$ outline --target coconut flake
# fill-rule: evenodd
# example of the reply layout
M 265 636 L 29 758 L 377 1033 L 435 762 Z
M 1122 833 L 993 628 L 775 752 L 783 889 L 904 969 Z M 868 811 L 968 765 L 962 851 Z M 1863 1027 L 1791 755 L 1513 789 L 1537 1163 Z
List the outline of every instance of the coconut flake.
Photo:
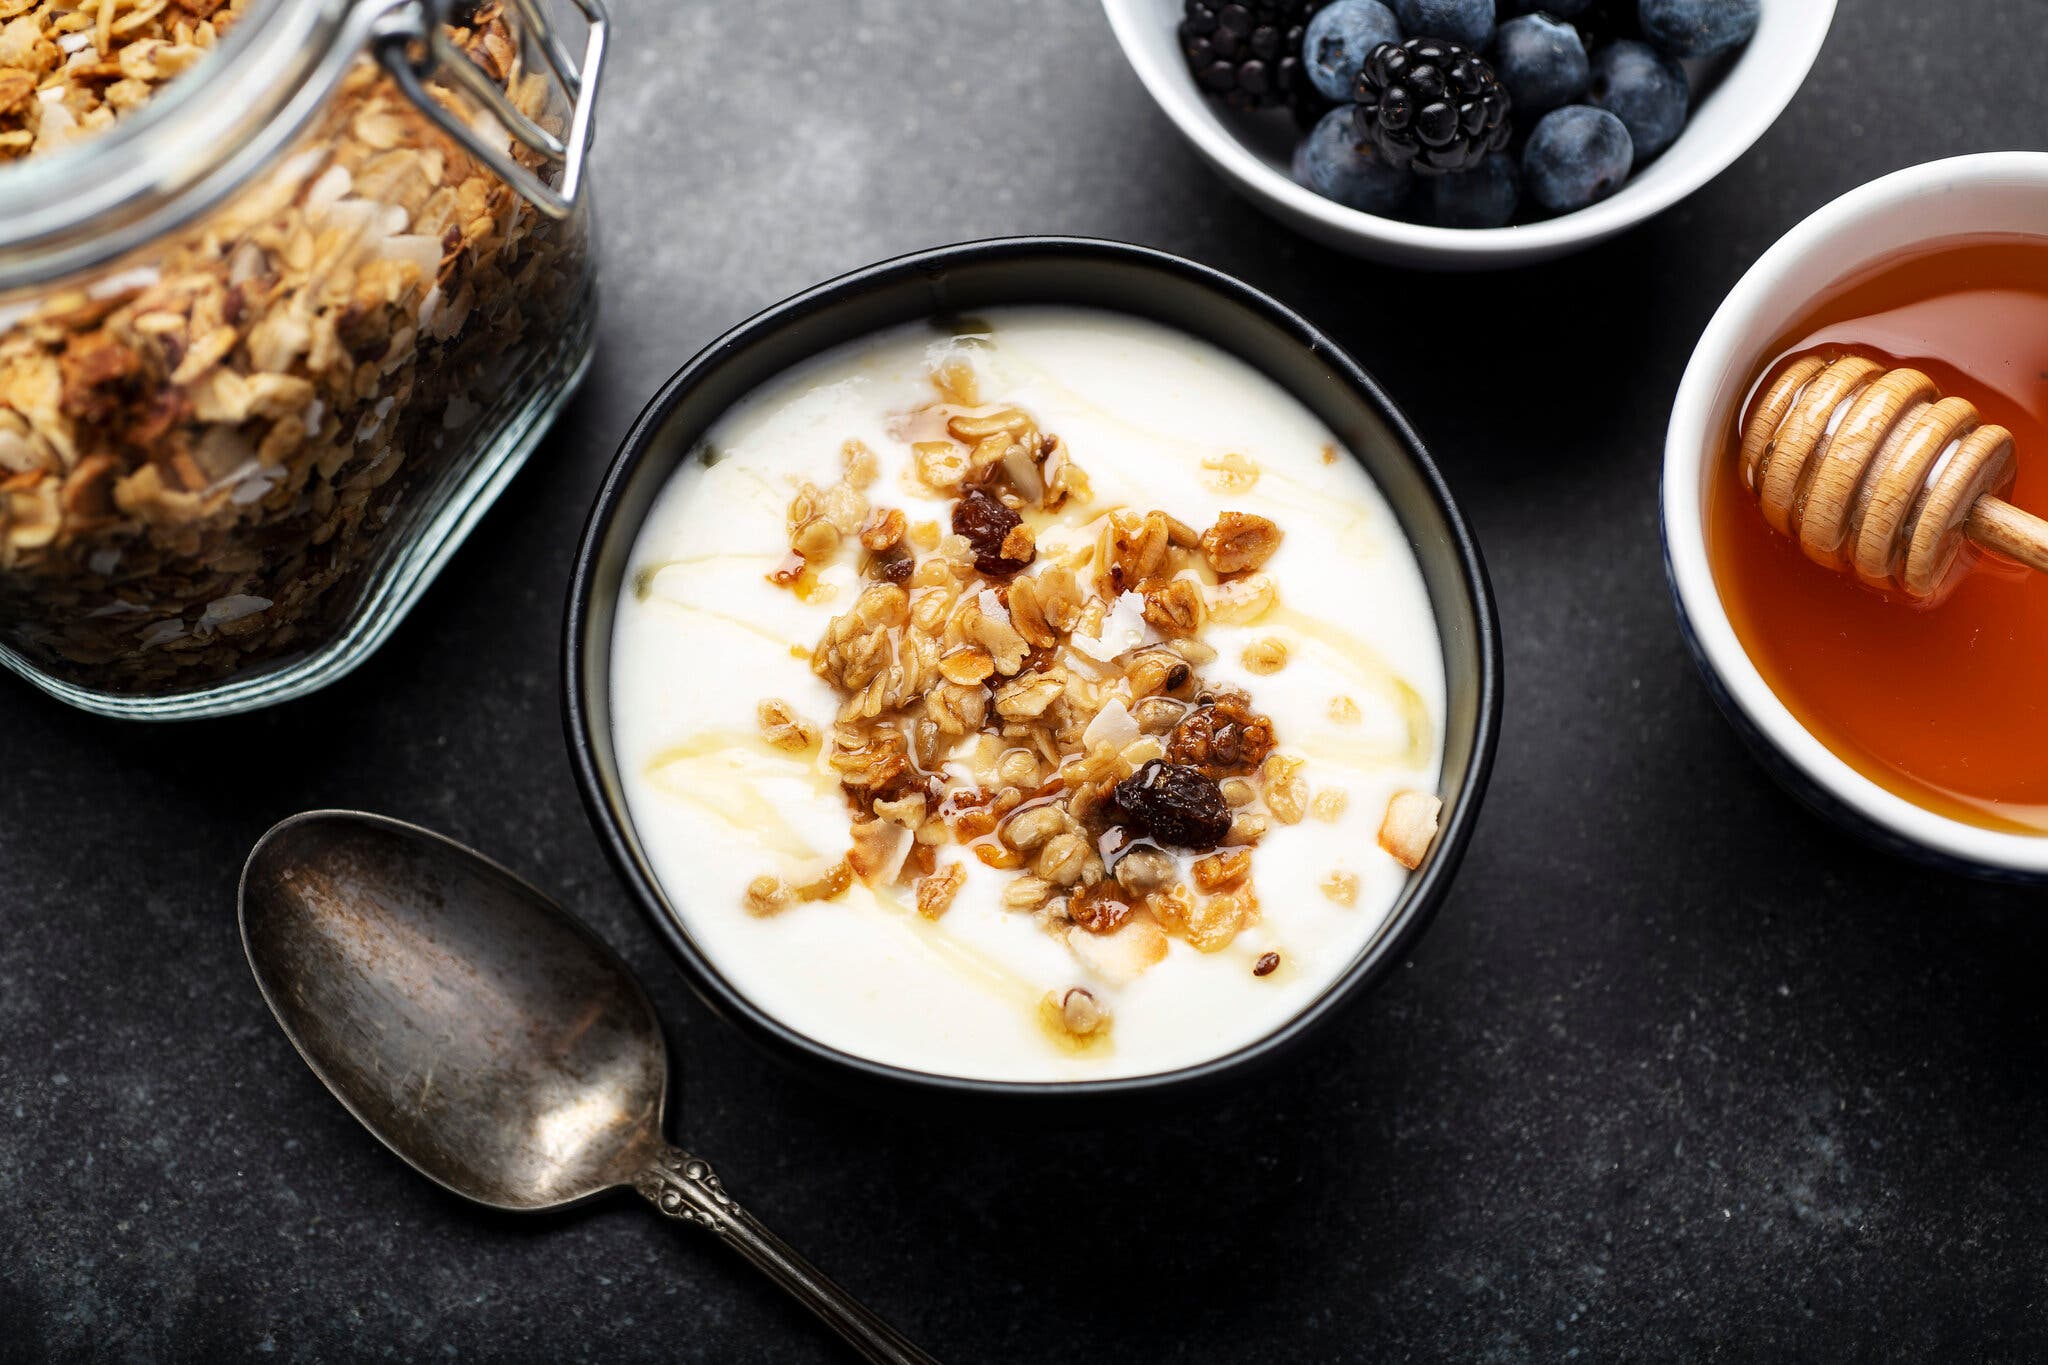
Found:
M 273 174 L 276 181 L 297 186 L 328 160 L 331 154 L 327 147 L 315 146 L 292 156 L 282 163 Z
M 1005 471 L 1018 491 L 1027 501 L 1035 503 L 1041 500 L 1045 490 L 1039 467 L 1023 442 L 1012 442 L 1003 460 Z
M 86 292 L 92 299 L 105 299 L 134 290 L 152 288 L 161 281 L 161 271 L 155 266 L 141 266 L 128 270 L 116 272 L 100 278 L 87 287 Z
M 512 136 L 501 121 L 488 109 L 477 108 L 469 121 L 473 131 L 481 142 L 498 150 L 510 151 L 512 144 Z
M 1083 748 L 1092 752 L 1098 745 L 1107 744 L 1119 752 L 1140 738 L 1142 732 L 1138 724 L 1122 701 L 1113 698 L 1093 718 L 1083 734 Z
M 1086 967 L 1113 983 L 1122 984 L 1134 979 L 1167 956 L 1169 943 L 1163 930 L 1149 915 L 1132 919 L 1110 934 L 1071 934 L 1067 941 L 1069 947 Z
M 142 613 L 147 609 L 140 605 L 117 599 L 92 610 L 86 614 L 89 619 L 95 619 Z
M 18 473 L 40 465 L 36 448 L 28 437 L 0 427 L 0 469 Z
M 185 635 L 186 629 L 182 620 L 174 618 L 155 623 L 138 638 L 141 648 L 149 648 L 175 640 Z
M 433 321 L 438 312 L 442 298 L 441 291 L 437 282 L 428 287 L 420 303 L 418 317 L 418 330 L 431 336 Z
M 440 239 L 429 235 L 404 233 L 400 232 L 385 238 L 378 246 L 378 255 L 388 259 L 413 262 L 423 279 L 432 280 L 437 276 L 443 254 Z
M 261 500 L 283 479 L 284 471 L 283 466 L 262 466 L 245 477 L 236 484 L 229 500 L 236 505 L 248 505 Z
M 210 496 L 227 488 L 260 471 L 261 467 L 260 462 L 252 456 L 229 470 L 228 472 L 204 487 L 201 491 L 201 497 Z
M 1006 624 L 1011 620 L 1008 610 L 998 595 L 993 589 L 985 587 L 978 592 L 978 604 L 983 617 Z
M 347 169 L 339 165 L 331 165 L 316 178 L 306 193 L 304 208 L 307 218 L 318 221 L 325 217 L 329 210 L 343 198 L 352 187 L 352 178 Z
M 44 154 L 59 149 L 75 141 L 78 135 L 78 123 L 68 107 L 61 103 L 61 89 L 45 92 L 45 96 L 55 92 L 60 99 L 46 101 L 39 124 L 33 151 Z
M 252 241 L 244 241 L 236 249 L 230 260 L 229 284 L 240 285 L 253 281 L 267 270 L 267 255 L 263 248 Z
M 57 46 L 67 54 L 76 54 L 94 43 L 96 35 L 92 29 L 60 35 L 56 40 Z
M 915 842 L 913 834 L 909 829 L 890 824 L 886 832 L 887 841 L 875 850 L 877 860 L 874 866 L 863 873 L 863 880 L 870 886 L 886 885 L 896 880 Z
M 343 199 L 328 207 L 324 220 L 325 226 L 365 241 L 380 241 L 402 231 L 406 224 L 406 214 L 402 208 L 365 199 Z
M 1146 635 L 1146 624 L 1143 617 L 1144 599 L 1134 591 L 1121 594 L 1105 616 L 1098 635 L 1094 637 L 1072 636 L 1070 642 L 1074 649 L 1088 657 L 1105 662 L 1142 645 Z
M 122 557 L 121 547 L 116 546 L 104 546 L 92 552 L 87 561 L 87 567 L 95 575 L 101 577 L 110 577 L 118 570 Z
M 201 628 L 215 627 L 232 622 L 268 609 L 273 604 L 271 599 L 249 594 L 235 594 L 216 599 L 207 605 L 198 623 Z

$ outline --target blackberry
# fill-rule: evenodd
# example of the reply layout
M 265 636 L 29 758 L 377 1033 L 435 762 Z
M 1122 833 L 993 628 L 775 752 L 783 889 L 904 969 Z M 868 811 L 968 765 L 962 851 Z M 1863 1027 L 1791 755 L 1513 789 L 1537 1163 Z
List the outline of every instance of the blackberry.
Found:
M 1512 134 L 1511 99 L 1490 65 L 1461 44 L 1424 36 L 1380 47 L 1367 59 L 1357 81 L 1355 119 L 1360 140 L 1370 144 L 1386 163 L 1431 176 L 1464 172 L 1479 166 L 1489 153 L 1505 149 Z
M 1200 90 L 1237 110 L 1288 107 L 1306 128 L 1329 102 L 1316 91 L 1301 58 L 1305 23 L 1328 0 L 1185 0 L 1184 17 L 1179 26 L 1180 46 Z

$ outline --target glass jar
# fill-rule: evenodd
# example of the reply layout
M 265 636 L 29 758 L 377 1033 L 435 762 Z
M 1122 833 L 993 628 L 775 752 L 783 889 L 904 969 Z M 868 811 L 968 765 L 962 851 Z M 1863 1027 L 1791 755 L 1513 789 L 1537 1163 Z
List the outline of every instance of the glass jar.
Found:
M 545 0 L 82 0 L 46 0 L 0 25 L 0 662 L 56 696 L 96 712 L 133 717 L 217 716 L 300 695 L 345 673 L 384 640 L 536 444 L 588 365 L 595 323 L 590 218 L 582 172 L 606 27 L 600 0 L 577 0 L 585 51 L 575 60 Z

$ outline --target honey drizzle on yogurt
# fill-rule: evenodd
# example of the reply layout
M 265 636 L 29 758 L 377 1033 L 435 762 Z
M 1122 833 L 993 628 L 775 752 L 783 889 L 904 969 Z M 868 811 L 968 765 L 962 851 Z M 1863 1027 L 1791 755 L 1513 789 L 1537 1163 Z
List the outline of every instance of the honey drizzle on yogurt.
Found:
M 757 835 L 765 848 L 799 862 L 815 862 L 821 856 L 763 794 L 756 779 L 764 765 L 771 768 L 773 777 L 801 780 L 811 786 L 820 799 L 838 803 L 841 793 L 836 776 L 810 762 L 810 755 L 777 750 L 756 733 L 712 729 L 661 750 L 643 767 L 650 784 L 666 795 L 694 804 L 742 831 Z M 861 892 L 881 916 L 908 934 L 918 947 L 954 971 L 1014 998 L 1021 1007 L 1034 1007 L 1039 991 L 1030 981 L 987 954 L 954 939 L 887 889 L 854 885 L 847 900 L 859 905 Z
M 771 850 L 798 860 L 812 860 L 821 856 L 761 792 L 756 778 L 762 765 L 771 766 L 773 776 L 807 781 L 820 798 L 838 799 L 838 786 L 834 776 L 793 760 L 795 756 L 774 749 L 757 735 L 731 731 L 711 731 L 660 750 L 647 761 L 643 770 L 650 784 L 666 795 L 693 803 L 742 832 L 755 834 Z
M 1407 734 L 1407 745 L 1397 750 L 1377 750 L 1325 736 L 1317 739 L 1314 753 L 1317 760 L 1347 759 L 1351 766 L 1373 768 L 1390 766 L 1419 767 L 1427 763 L 1435 750 L 1435 732 L 1428 705 L 1418 690 L 1364 641 L 1338 627 L 1280 604 L 1261 616 L 1257 624 L 1280 626 L 1328 648 L 1352 667 L 1363 684 L 1383 694 L 1398 711 Z

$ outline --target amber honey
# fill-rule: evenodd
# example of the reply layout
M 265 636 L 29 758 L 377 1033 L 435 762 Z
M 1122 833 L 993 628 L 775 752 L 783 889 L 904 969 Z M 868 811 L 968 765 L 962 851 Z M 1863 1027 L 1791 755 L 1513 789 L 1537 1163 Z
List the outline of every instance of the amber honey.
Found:
M 2048 835 L 2048 577 L 1966 550 L 1947 592 L 1931 606 L 1810 561 L 1794 541 L 1772 531 L 1744 481 L 1737 452 L 1738 413 L 1731 416 L 1708 507 L 1708 544 L 1716 582 L 1736 633 L 1767 683 L 1802 724 L 1841 758 L 1877 783 L 1921 807 L 1990 828 Z M 1793 353 L 1851 351 L 1925 372 L 1943 393 L 1966 398 L 2016 437 L 2019 476 L 2009 500 L 2035 512 L 2048 511 L 2048 239 L 1999 237 L 1953 240 L 1885 263 L 1839 286 L 1786 331 L 1756 371 L 1761 379 Z

